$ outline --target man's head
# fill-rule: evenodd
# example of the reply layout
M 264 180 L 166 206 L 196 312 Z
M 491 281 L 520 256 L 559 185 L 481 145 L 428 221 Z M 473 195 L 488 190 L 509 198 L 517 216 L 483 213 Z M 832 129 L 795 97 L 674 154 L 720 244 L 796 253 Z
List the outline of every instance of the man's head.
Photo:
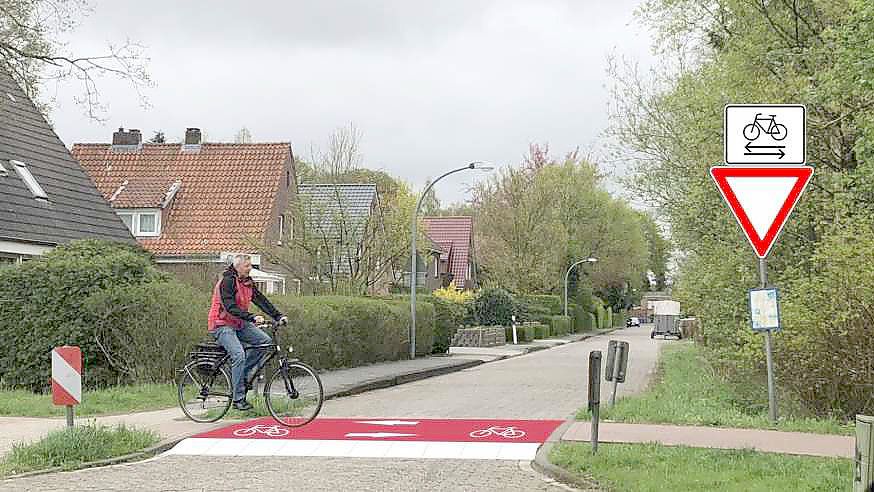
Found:
M 248 255 L 244 255 L 236 255 L 233 260 L 233 267 L 241 277 L 248 277 L 251 271 L 252 267 L 251 257 Z

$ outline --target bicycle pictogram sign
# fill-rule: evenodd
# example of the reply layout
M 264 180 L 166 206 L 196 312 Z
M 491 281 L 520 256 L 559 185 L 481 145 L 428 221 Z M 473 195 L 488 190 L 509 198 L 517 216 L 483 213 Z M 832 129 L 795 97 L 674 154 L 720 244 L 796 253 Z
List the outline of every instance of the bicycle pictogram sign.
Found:
M 526 436 L 525 432 L 512 426 L 504 427 L 493 426 L 486 429 L 475 430 L 468 435 L 473 438 L 483 438 L 495 436 L 496 437 L 501 437 L 509 439 L 516 439 Z
M 238 437 L 248 437 L 256 434 L 260 434 L 272 437 L 283 437 L 289 435 L 289 430 L 277 425 L 262 425 L 258 424 L 247 428 L 236 429 L 233 434 Z

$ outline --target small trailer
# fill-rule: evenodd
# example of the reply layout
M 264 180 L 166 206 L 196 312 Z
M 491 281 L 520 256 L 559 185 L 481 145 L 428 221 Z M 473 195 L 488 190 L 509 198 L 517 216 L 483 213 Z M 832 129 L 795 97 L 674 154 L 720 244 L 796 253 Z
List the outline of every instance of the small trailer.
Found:
M 666 338 L 672 336 L 678 339 L 682 339 L 682 334 L 679 327 L 680 313 L 680 303 L 675 301 L 652 301 L 654 323 L 654 327 L 649 337 L 653 338 L 657 335 L 661 335 Z

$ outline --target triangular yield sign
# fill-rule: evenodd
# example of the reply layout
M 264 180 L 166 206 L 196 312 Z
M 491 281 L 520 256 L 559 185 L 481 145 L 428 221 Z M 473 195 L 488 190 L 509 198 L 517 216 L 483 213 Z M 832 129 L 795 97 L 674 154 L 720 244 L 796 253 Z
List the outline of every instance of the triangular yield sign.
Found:
M 759 258 L 766 257 L 810 179 L 814 168 L 807 166 L 756 167 L 740 167 L 714 166 L 710 171 L 713 178 Z

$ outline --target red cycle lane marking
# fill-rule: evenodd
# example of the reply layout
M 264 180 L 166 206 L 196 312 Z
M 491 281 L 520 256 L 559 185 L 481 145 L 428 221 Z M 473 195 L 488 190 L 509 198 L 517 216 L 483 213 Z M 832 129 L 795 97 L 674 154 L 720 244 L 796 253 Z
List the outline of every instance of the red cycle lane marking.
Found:
M 260 418 L 193 436 L 197 438 L 309 440 L 399 441 L 480 442 L 507 443 L 544 443 L 548 437 L 564 421 L 560 420 L 503 420 L 481 419 L 338 419 L 332 418 L 318 419 L 301 428 L 289 428 L 280 425 L 271 418 Z

